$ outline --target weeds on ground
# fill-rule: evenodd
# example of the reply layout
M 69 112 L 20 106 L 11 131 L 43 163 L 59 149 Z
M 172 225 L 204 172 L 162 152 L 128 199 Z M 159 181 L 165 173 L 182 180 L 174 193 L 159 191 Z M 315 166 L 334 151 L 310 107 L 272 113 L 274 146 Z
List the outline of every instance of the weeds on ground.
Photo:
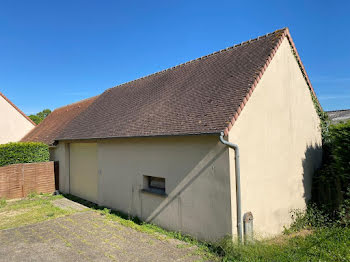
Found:
M 30 192 L 27 196 L 27 198 L 32 199 L 36 198 L 38 195 L 35 191 Z M 42 193 L 41 195 L 43 195 Z
M 0 208 L 5 207 L 7 203 L 5 198 L 0 198 Z
M 13 201 L 5 201 L 6 204 L 2 204 L 3 202 L 1 200 L 0 207 L 0 230 L 3 229 L 12 228 L 42 221 L 73 213 L 74 211 L 64 210 L 53 205 L 51 201 L 63 197 L 61 196 L 53 196 L 46 194 L 41 194 L 39 195 L 31 195 L 31 197 L 25 199 Z
M 123 225 L 141 232 L 154 235 L 159 239 L 163 240 L 166 239 L 176 239 L 188 243 L 187 247 L 196 246 L 198 247 L 196 253 L 206 259 L 218 260 L 216 252 L 212 248 L 214 247 L 210 243 L 204 242 L 199 241 L 193 237 L 180 232 L 168 231 L 158 226 L 149 223 L 143 222 L 137 218 L 132 218 L 120 213 L 121 212 L 116 212 L 106 208 L 99 211 L 102 215 L 106 216 L 106 218 L 119 223 Z M 179 245 L 179 248 L 184 248 L 184 246 Z
M 238 245 L 229 240 L 222 243 L 219 245 L 223 248 L 222 261 L 272 261 L 280 262 L 289 261 L 350 261 L 350 253 L 349 249 L 350 243 L 350 228 L 330 227 L 332 228 L 320 228 L 305 236 L 299 235 L 290 238 L 285 237 L 283 241 L 274 242 L 274 239 L 258 241 L 252 244 L 244 245 Z
M 67 198 L 73 199 L 95 209 L 108 219 L 142 232 L 155 235 L 161 239 L 168 238 L 177 239 L 188 243 L 188 246 L 197 246 L 198 254 L 202 256 L 205 260 L 224 261 L 241 261 L 245 262 L 256 261 L 274 261 L 278 262 L 291 261 L 350 261 L 350 228 L 339 222 L 331 220 L 327 214 L 319 209 L 314 205 L 309 205 L 306 210 L 292 210 L 291 215 L 293 222 L 290 227 L 285 229 L 283 235 L 271 239 L 259 240 L 243 245 L 236 242 L 232 241 L 232 237 L 228 237 L 217 243 L 212 243 L 199 241 L 192 237 L 178 232 L 173 232 L 165 230 L 155 225 L 143 222 L 137 218 L 83 201 L 77 198 L 68 195 Z M 185 248 L 182 244 L 178 248 Z M 349 205 L 343 209 L 348 210 Z
M 290 227 L 284 229 L 284 234 L 288 234 L 294 232 L 298 232 L 301 230 L 308 230 L 316 228 L 328 227 L 332 225 L 333 221 L 330 219 L 329 215 L 320 209 L 319 210 L 315 204 L 309 204 L 306 210 L 296 209 L 292 210 L 291 212 L 291 216 L 293 221 Z
M 170 232 L 151 224 L 143 223 L 140 225 L 134 224 L 132 227 L 140 231 L 148 233 L 160 233 L 171 238 L 175 238 L 199 247 L 202 253 L 208 258 L 224 261 L 274 261 L 278 262 L 289 261 L 350 261 L 350 228 L 341 227 L 339 223 L 331 220 L 328 216 L 314 205 L 310 205 L 305 211 L 297 210 L 292 211 L 293 222 L 290 228 L 285 230 L 285 235 L 270 239 L 259 240 L 243 245 L 236 242 L 232 241 L 232 237 L 228 237 L 217 243 L 211 243 L 198 241 L 189 236 L 176 232 Z M 103 211 L 106 215 L 124 225 L 130 226 L 130 221 L 121 221 L 117 215 L 113 215 L 108 209 Z
M 82 204 L 88 207 L 93 209 L 106 217 L 108 220 L 117 222 L 120 224 L 138 231 L 149 234 L 154 235 L 159 239 L 163 240 L 168 239 L 176 239 L 187 243 L 187 246 L 190 247 L 197 246 L 196 254 L 204 258 L 204 260 L 219 261 L 220 259 L 215 249 L 217 247 L 210 243 L 197 240 L 196 238 L 180 232 L 169 231 L 162 228 L 153 224 L 148 223 L 141 221 L 138 217 L 134 217 L 121 212 L 109 209 L 95 204 L 77 197 L 68 194 L 63 196 L 69 199 Z M 179 248 L 184 248 L 180 244 Z
M 253 243 L 245 245 L 240 245 L 233 243 L 230 239 L 226 239 L 217 245 L 222 249 L 221 257 L 226 261 L 317 261 L 350 261 L 350 228 L 343 221 L 330 219 L 330 216 L 324 211 L 313 204 L 308 206 L 307 210 L 293 210 L 291 214 L 293 221 L 290 227 L 284 230 L 284 235 L 265 240 L 257 240 Z M 348 205 L 343 209 L 347 210 Z

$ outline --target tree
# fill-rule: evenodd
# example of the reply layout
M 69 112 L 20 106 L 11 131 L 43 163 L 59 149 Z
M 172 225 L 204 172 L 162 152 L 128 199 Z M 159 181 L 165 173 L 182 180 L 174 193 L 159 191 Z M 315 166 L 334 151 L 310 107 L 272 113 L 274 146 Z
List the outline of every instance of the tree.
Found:
M 51 112 L 51 110 L 49 109 L 44 109 L 44 110 L 34 115 L 29 115 L 29 117 L 34 123 L 38 124 L 44 120 Z

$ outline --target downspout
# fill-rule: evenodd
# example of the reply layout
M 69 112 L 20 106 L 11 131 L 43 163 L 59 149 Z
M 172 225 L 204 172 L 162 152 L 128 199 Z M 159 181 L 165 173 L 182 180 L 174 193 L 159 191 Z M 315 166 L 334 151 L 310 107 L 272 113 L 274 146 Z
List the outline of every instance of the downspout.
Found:
M 220 139 L 221 142 L 231 148 L 234 149 L 235 153 L 235 169 L 236 189 L 236 202 L 237 222 L 237 230 L 238 240 L 240 244 L 242 241 L 242 237 L 241 216 L 241 196 L 240 175 L 240 168 L 239 153 L 239 149 L 238 145 L 229 142 L 225 140 L 224 139 L 224 134 L 225 133 L 221 132 Z

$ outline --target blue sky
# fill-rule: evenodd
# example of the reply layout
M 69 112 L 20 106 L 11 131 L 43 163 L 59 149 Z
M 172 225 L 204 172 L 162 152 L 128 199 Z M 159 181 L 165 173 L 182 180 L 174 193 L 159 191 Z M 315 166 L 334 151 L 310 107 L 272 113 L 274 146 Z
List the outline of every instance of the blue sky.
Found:
M 166 1 L 118 1 L 66 0 L 54 1 L 0 0 L 0 90 L 4 94 L 27 114 L 35 113 L 45 108 L 53 109 L 101 93 L 106 89 L 130 80 L 170 67 L 276 30 L 288 26 L 305 67 L 320 101 L 325 110 L 350 108 L 350 30 L 349 1 L 189 1 Z

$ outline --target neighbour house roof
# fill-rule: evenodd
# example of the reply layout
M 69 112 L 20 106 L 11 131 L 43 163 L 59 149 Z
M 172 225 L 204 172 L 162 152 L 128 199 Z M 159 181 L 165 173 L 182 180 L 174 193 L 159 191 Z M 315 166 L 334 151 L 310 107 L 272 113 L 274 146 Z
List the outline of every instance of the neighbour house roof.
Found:
M 57 136 L 74 118 L 85 110 L 92 102 L 96 100 L 97 96 L 96 96 L 59 108 L 55 110 L 50 114 L 35 128 L 24 137 L 21 141 L 24 142 L 42 142 L 50 145 L 53 144 Z
M 13 107 L 31 123 L 35 126 L 37 125 L 22 111 L 14 104 L 2 93 L 0 91 L 0 96 L 2 97 Z
M 333 123 L 338 123 L 342 121 L 346 121 L 350 120 L 350 109 L 346 109 L 348 110 L 342 110 L 328 111 L 326 112 L 328 115 L 330 119 Z

